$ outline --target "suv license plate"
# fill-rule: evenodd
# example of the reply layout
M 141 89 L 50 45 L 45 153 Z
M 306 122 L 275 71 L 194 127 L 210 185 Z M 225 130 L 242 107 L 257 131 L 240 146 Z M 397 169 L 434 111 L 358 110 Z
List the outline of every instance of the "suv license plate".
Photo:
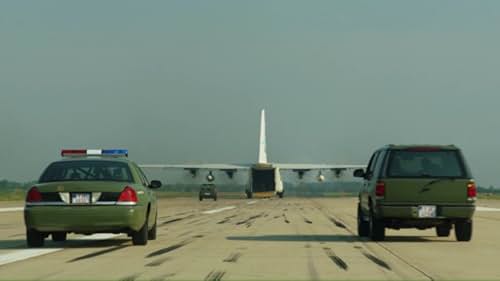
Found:
M 74 204 L 90 204 L 90 193 L 71 193 L 71 203 Z
M 422 206 L 418 206 L 418 217 L 421 218 L 432 218 L 436 217 L 436 206 L 430 205 L 420 205 Z

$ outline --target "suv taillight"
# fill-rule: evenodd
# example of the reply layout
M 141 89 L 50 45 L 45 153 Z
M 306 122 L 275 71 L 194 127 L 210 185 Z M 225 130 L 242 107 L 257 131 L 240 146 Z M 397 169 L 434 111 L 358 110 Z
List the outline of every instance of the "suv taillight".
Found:
M 34 202 L 38 202 L 42 201 L 42 195 L 39 191 L 36 186 L 33 186 L 28 192 L 26 198 L 26 202 L 32 203 Z
M 117 201 L 123 203 L 127 202 L 128 203 L 137 203 L 138 201 L 137 193 L 136 192 L 132 187 L 128 186 L 126 186 L 120 194 L 120 195 Z
M 376 197 L 384 197 L 385 195 L 385 183 L 383 181 L 379 181 L 376 183 L 375 192 Z
M 477 195 L 477 190 L 476 185 L 474 181 L 469 181 L 469 183 L 467 185 L 467 195 L 468 199 L 472 199 L 476 197 Z

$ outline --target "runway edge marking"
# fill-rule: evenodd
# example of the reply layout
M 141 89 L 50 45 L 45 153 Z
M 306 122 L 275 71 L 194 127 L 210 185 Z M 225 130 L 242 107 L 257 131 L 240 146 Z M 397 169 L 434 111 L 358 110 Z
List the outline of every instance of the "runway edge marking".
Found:
M 8 212 L 23 211 L 24 209 L 24 207 L 11 207 L 9 208 L 0 208 L 0 212 Z
M 212 214 L 222 212 L 228 210 L 234 209 L 237 207 L 235 206 L 229 206 L 225 207 L 217 209 L 210 210 L 201 212 L 203 214 Z
M 476 209 L 476 211 L 489 212 L 500 212 L 500 209 L 499 208 L 495 208 L 487 207 L 477 206 Z
M 64 248 L 52 248 L 48 249 L 23 249 L 11 252 L 6 254 L 0 255 L 0 266 L 20 261 L 40 256 L 64 250 Z M 105 240 L 113 238 L 121 234 L 93 234 L 95 235 L 78 237 L 76 240 Z

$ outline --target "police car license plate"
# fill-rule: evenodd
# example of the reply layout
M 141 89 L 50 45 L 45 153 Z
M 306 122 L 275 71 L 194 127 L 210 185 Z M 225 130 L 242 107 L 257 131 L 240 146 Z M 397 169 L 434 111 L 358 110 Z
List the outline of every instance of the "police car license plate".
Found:
M 90 204 L 90 193 L 71 193 L 71 203 L 74 204 Z
M 421 218 L 432 218 L 436 217 L 436 206 L 432 205 L 420 205 L 422 206 L 418 206 L 418 217 Z

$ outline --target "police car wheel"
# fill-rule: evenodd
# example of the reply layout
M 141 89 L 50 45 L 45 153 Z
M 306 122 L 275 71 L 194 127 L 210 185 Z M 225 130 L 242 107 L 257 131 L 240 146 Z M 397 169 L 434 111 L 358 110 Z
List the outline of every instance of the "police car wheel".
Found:
M 148 240 L 148 219 L 147 217 L 144 223 L 144 224 L 140 230 L 136 232 L 137 231 L 133 231 L 132 234 L 132 239 L 133 245 L 146 245 Z
M 148 240 L 156 240 L 157 234 L 157 214 L 155 217 L 155 222 L 152 228 L 148 232 Z
M 66 241 L 67 237 L 67 233 L 65 232 L 55 232 L 53 233 L 52 234 L 52 240 L 55 242 L 62 242 Z
M 31 229 L 32 230 L 27 230 L 26 235 L 27 246 L 30 247 L 42 247 L 44 244 L 44 234 L 35 230 Z

